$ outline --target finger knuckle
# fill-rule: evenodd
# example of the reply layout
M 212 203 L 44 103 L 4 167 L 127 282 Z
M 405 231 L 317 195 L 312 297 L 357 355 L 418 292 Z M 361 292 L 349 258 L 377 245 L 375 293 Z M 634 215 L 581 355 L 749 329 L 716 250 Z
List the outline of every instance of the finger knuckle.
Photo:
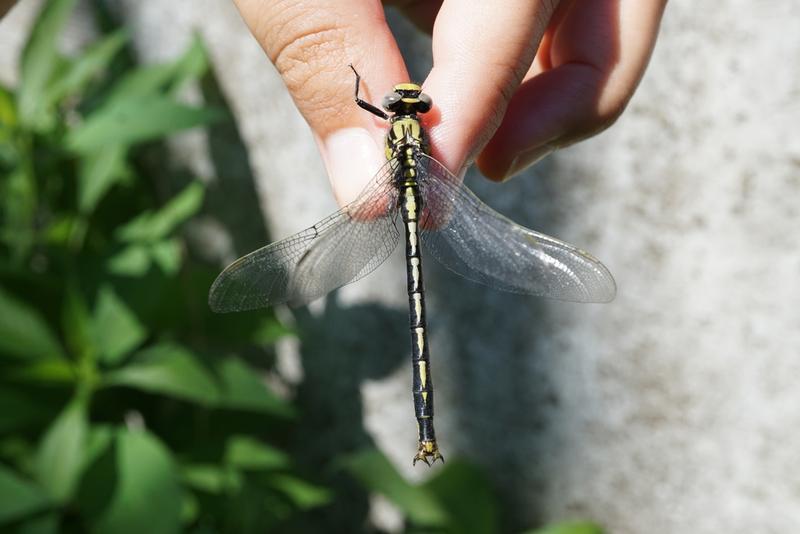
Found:
M 578 77 L 579 83 L 577 90 L 578 98 L 588 101 L 594 102 L 593 110 L 588 117 L 583 129 L 590 135 L 604 130 L 611 126 L 621 115 L 627 106 L 629 98 L 627 94 L 610 86 L 609 74 L 602 69 L 590 64 L 580 64 L 583 76 Z
M 485 81 L 485 85 L 483 90 L 495 95 L 495 102 L 492 106 L 494 113 L 490 122 L 492 127 L 495 128 L 499 125 L 505 112 L 507 104 L 510 102 L 519 85 L 525 70 L 524 66 L 511 60 L 507 61 L 501 58 L 495 58 L 492 63 L 490 70 L 494 74 Z
M 494 75 L 486 81 L 490 89 L 494 91 L 503 102 L 508 102 L 514 94 L 528 66 L 514 58 L 508 59 L 499 57 L 493 59 L 489 69 Z
M 271 24 L 273 39 L 264 39 L 270 43 L 267 53 L 290 91 L 295 97 L 303 100 L 308 107 L 327 107 L 330 103 L 326 101 L 326 92 L 318 90 L 321 84 L 316 83 L 316 78 L 330 76 L 335 67 L 347 63 L 347 58 L 340 57 L 346 46 L 347 39 L 345 29 L 329 21 L 336 19 L 317 12 L 310 13 L 295 6 L 289 6 L 281 12 L 279 19 Z
M 603 92 L 597 102 L 595 119 L 596 123 L 596 127 L 598 131 L 604 130 L 614 124 L 626 109 L 629 99 L 627 96 L 619 95 L 608 92 Z

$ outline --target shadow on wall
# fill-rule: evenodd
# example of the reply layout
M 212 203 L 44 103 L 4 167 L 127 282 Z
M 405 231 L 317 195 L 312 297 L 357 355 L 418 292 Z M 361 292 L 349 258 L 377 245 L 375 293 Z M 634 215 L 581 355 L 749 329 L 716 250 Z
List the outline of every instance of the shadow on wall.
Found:
M 267 232 L 264 218 L 259 216 L 261 212 L 248 152 L 235 121 L 227 121 L 208 129 L 208 143 L 211 160 L 218 179 L 209 186 L 206 207 L 207 212 L 227 229 L 238 257 L 263 246 L 272 240 Z M 215 76 L 210 73 L 203 78 L 201 88 L 206 104 L 226 110 L 227 114 L 232 115 L 231 109 L 222 92 Z
M 432 261 L 427 261 L 430 308 L 430 327 L 434 335 L 433 359 L 434 379 L 439 387 L 439 416 L 451 419 L 445 439 L 451 439 L 450 449 L 481 465 L 492 480 L 496 491 L 506 505 L 510 526 L 519 527 L 547 519 L 544 500 L 520 502 L 521 496 L 535 492 L 541 495 L 558 476 L 552 457 L 561 454 L 553 436 L 556 417 L 570 417 L 560 407 L 558 386 L 553 365 L 560 357 L 552 351 L 552 338 L 562 327 L 552 316 L 553 301 L 502 292 L 461 278 Z M 552 189 L 558 173 L 545 173 L 549 178 L 526 176 L 500 189 L 482 178 L 472 179 L 472 170 L 468 178 L 479 196 L 520 224 L 558 235 L 558 196 Z M 555 165 L 549 159 L 537 166 L 553 172 Z M 441 409 L 445 402 L 447 413 Z
M 335 471 L 336 467 L 331 465 L 331 458 L 376 446 L 363 426 L 361 386 L 365 380 L 379 380 L 408 365 L 408 341 L 407 318 L 404 312 L 372 304 L 342 307 L 335 292 L 327 297 L 324 314 L 317 316 L 311 315 L 306 308 L 295 311 L 300 337 L 304 378 L 296 393 L 296 405 L 302 413 L 291 448 L 313 469 Z M 350 526 L 342 531 L 356 532 L 362 528 L 369 508 L 363 487 L 354 482 L 350 476 L 333 475 L 337 492 L 348 505 L 328 508 L 313 512 L 326 525 Z

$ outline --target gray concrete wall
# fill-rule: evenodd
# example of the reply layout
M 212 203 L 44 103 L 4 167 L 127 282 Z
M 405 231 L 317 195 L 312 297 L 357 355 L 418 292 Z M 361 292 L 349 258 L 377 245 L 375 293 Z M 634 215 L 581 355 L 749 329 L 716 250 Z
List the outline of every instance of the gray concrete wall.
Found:
M 575 516 L 596 519 L 615 533 L 790 532 L 800 523 L 800 136 L 800 4 L 789 0 L 700 3 L 683 0 L 670 3 L 650 69 L 624 117 L 606 133 L 554 155 L 520 177 L 504 185 L 491 185 L 474 176 L 467 178 L 481 198 L 518 221 L 588 249 L 605 261 L 617 278 L 620 294 L 614 304 L 580 306 L 500 294 L 456 278 L 427 262 L 439 439 L 446 454 L 465 456 L 486 466 L 516 513 L 516 525 Z M 235 113 L 257 183 L 258 198 L 272 236 L 280 237 L 309 225 L 335 208 L 312 138 L 268 62 L 229 2 L 217 0 L 147 1 L 112 1 L 131 27 L 138 50 L 146 62 L 175 56 L 197 28 L 208 42 L 222 90 Z M 367 434 L 411 477 L 428 475 L 409 464 L 415 441 L 404 330 L 404 280 L 399 257 L 365 280 L 345 289 L 324 309 L 298 318 L 313 327 L 317 341 L 286 345 L 282 366 L 330 388 L 358 388 L 351 400 L 362 411 Z M 33 0 L 21 4 L 0 24 L 0 77 L 13 80 L 13 60 Z M 175 142 L 175 158 L 191 161 L 224 191 L 227 177 L 195 157 L 205 144 L 203 136 L 185 136 Z M 330 352 L 370 362 L 356 384 L 340 383 Z M 429 60 L 426 38 L 417 36 L 408 49 L 414 75 L 423 79 Z M 331 414 L 330 431 L 352 414 Z M 387 343 L 363 340 L 365 330 Z M 411 31 L 402 21 L 394 21 L 405 36 Z M 379 351 L 401 350 L 387 359 Z

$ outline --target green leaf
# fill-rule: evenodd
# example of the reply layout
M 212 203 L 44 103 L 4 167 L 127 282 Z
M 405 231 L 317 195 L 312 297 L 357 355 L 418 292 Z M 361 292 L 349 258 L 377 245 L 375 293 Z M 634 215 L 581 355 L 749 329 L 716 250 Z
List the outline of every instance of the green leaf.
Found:
M 64 356 L 59 343 L 47 324 L 37 311 L 25 303 L 15 298 L 0 288 L 0 357 L 5 356 L 25 360 L 31 360 L 43 358 L 58 358 Z
M 206 51 L 200 38 L 195 36 L 186 52 L 174 62 L 140 67 L 129 72 L 114 86 L 108 99 L 108 103 L 166 92 L 173 94 L 178 90 L 185 81 L 200 77 L 205 73 L 208 67 L 208 60 Z
M 298 336 L 297 330 L 282 324 L 276 317 L 273 310 L 258 310 L 233 314 L 213 314 L 213 320 L 214 328 L 207 332 L 209 338 L 221 346 L 230 347 L 242 347 L 254 345 L 265 347 L 274 345 L 277 340 L 286 336 Z M 182 278 L 187 292 L 199 295 L 206 294 L 218 271 L 209 269 L 200 272 L 196 269 L 189 269 L 184 273 L 188 276 Z
M 6 141 L 10 140 L 10 134 L 17 125 L 17 114 L 16 105 L 13 99 L 13 95 L 9 90 L 2 86 L 0 86 L 0 133 L 1 131 L 0 141 Z
M 296 335 L 296 331 L 291 328 L 284 325 L 275 316 L 265 316 L 262 314 L 263 318 L 256 323 L 249 338 L 254 344 L 261 345 L 273 345 L 279 339 L 286 336 Z
M 49 513 L 42 516 L 32 518 L 27 520 L 23 523 L 15 530 L 15 534 L 59 534 L 59 516 L 55 513 Z
M 225 463 L 233 467 L 244 470 L 267 470 L 288 468 L 290 464 L 289 456 L 284 452 L 249 436 L 232 436 L 226 444 Z
M 53 216 L 44 233 L 46 241 L 57 246 L 67 246 L 74 231 L 75 225 L 78 224 L 78 217 L 71 214 L 59 214 Z
M 452 518 L 451 530 L 465 534 L 473 533 L 478 534 L 498 531 L 498 513 L 496 503 L 488 481 L 477 468 L 458 460 L 450 460 L 435 476 L 422 486 L 436 497 L 438 501 L 447 509 L 449 517 Z
M 452 524 L 449 514 L 433 492 L 423 487 L 416 487 L 408 483 L 397 471 L 385 456 L 377 450 L 371 449 L 350 456 L 344 460 L 343 464 L 347 471 L 359 481 L 367 490 L 379 493 L 391 501 L 414 523 L 421 526 L 445 528 Z
M 48 119 L 44 117 L 45 94 L 60 61 L 56 47 L 56 43 L 63 26 L 76 4 L 76 0 L 51 0 L 45 4 L 33 28 L 22 55 L 20 87 L 18 93 L 19 98 L 18 103 L 21 122 L 25 125 L 31 127 L 37 126 Z
M 550 525 L 542 528 L 527 531 L 522 534 L 603 534 L 604 530 L 599 526 L 590 522 L 577 521 L 573 522 L 567 522 Z
M 165 275 L 174 276 L 179 271 L 183 261 L 183 247 L 179 239 L 169 238 L 163 240 L 150 243 L 139 243 L 135 242 L 127 246 L 110 258 L 107 263 L 108 269 L 113 273 L 121 276 L 140 277 L 146 274 L 154 263 Z
M 110 272 L 114 274 L 122 276 L 139 277 L 145 275 L 153 262 L 147 245 L 137 244 L 131 244 L 120 251 L 109 259 L 107 265 Z
M 77 378 L 75 368 L 70 360 L 64 359 L 47 359 L 45 360 L 38 360 L 28 364 L 18 366 L 8 371 L 8 376 L 15 380 L 19 380 L 39 383 L 51 385 L 64 384 L 71 384 L 75 382 Z
M 80 160 L 78 178 L 78 203 L 81 213 L 87 214 L 91 213 L 102 198 L 115 184 L 123 180 L 127 174 L 126 159 L 127 149 L 121 145 L 112 145 L 97 151 L 88 153 Z
M 38 398 L 36 392 L 25 388 L 14 389 L 6 385 L 0 388 L 0 407 L 13 407 L 13 409 L 0 409 L 0 436 L 14 430 L 19 429 L 41 421 L 46 421 L 51 415 L 49 407 Z
M 181 467 L 181 473 L 183 482 L 188 486 L 196 490 L 215 495 L 226 493 L 236 492 L 241 488 L 243 481 L 241 475 L 234 469 L 225 468 L 215 464 L 192 464 Z
M 152 243 L 165 238 L 179 225 L 195 214 L 201 208 L 204 196 L 205 188 L 200 182 L 192 182 L 156 212 L 147 211 L 141 214 L 126 224 L 117 231 L 116 235 L 118 239 L 128 242 L 147 242 Z
M 35 224 L 37 201 L 37 188 L 31 165 L 27 164 L 18 164 L 0 184 L 0 190 L 2 206 L 0 213 L 3 225 L 0 229 L 0 239 L 7 244 L 11 250 L 11 259 L 13 264 L 21 264 L 28 255 L 33 246 L 35 235 Z M 26 154 L 24 158 L 30 158 L 33 154 Z
M 107 425 L 92 425 L 89 430 L 85 458 L 85 463 L 87 467 L 99 460 L 102 455 L 106 453 L 113 444 L 114 437 L 114 428 Z
M 17 112 L 13 94 L 0 84 L 0 168 L 7 169 L 19 166 L 19 148 L 16 144 Z
M 65 285 L 65 296 L 61 315 L 62 321 L 62 328 L 67 346 L 71 353 L 78 357 L 90 355 L 92 347 L 91 330 L 91 319 L 85 299 L 78 286 L 77 282 L 69 278 Z
M 154 436 L 146 431 L 123 431 L 118 432 L 116 443 L 116 482 L 109 503 L 100 514 L 92 530 L 96 532 L 112 532 L 116 534 L 138 534 L 144 532 L 154 534 L 179 532 L 180 527 L 181 493 L 174 461 L 168 449 Z
M 22 518 L 45 508 L 49 505 L 49 500 L 44 492 L 34 484 L 21 478 L 15 473 L 0 463 L 0 523 L 4 523 Z
M 47 105 L 52 105 L 69 95 L 74 94 L 83 89 L 91 80 L 97 74 L 109 65 L 112 59 L 128 40 L 128 32 L 124 30 L 119 30 L 105 37 L 93 45 L 72 63 L 64 75 L 55 80 L 46 92 L 45 101 Z
M 181 242 L 176 239 L 167 239 L 162 241 L 157 241 L 150 246 L 150 254 L 155 264 L 166 274 L 170 276 L 175 275 L 180 269 L 182 261 L 182 250 Z
M 104 511 L 108 509 L 118 484 L 119 470 L 117 463 L 118 449 L 116 440 L 118 429 L 107 425 L 91 425 L 89 435 L 85 458 L 85 471 L 81 479 L 77 494 L 72 504 L 78 509 L 81 516 L 90 523 L 100 517 Z
M 171 82 L 170 93 L 174 94 L 182 87 L 185 82 L 197 79 L 204 75 L 208 68 L 209 61 L 207 52 L 201 38 L 195 34 L 190 45 L 182 56 L 173 64 L 174 74 Z
M 217 109 L 187 106 L 163 95 L 151 95 L 116 101 L 112 104 L 102 107 L 90 115 L 83 124 L 71 130 L 66 137 L 66 148 L 79 153 L 87 153 L 117 145 L 127 146 L 164 137 L 176 132 L 218 121 L 225 117 L 224 113 Z
M 197 523 L 201 509 L 199 501 L 196 495 L 190 491 L 186 490 L 182 495 L 181 516 L 180 520 L 184 528 L 188 526 Z M 194 534 L 201 534 L 200 529 L 196 529 L 190 532 Z
M 92 324 L 92 336 L 101 360 L 108 364 L 115 364 L 120 362 L 122 358 L 141 343 L 147 337 L 147 331 L 135 315 L 121 299 L 117 296 L 112 287 L 105 285 L 100 287 Z
M 268 481 L 270 485 L 285 495 L 292 501 L 294 505 L 303 510 L 309 509 L 327 504 L 333 499 L 333 495 L 331 491 L 325 488 L 315 485 L 296 477 L 289 475 L 288 474 L 270 474 Z
M 219 398 L 219 391 L 213 377 L 190 351 L 177 345 L 164 344 L 155 346 L 137 354 L 129 364 L 107 376 L 106 385 L 123 385 L 150 392 L 162 394 L 208 406 L 215 404 Z
M 86 402 L 81 397 L 77 397 L 68 405 L 47 430 L 37 450 L 35 468 L 38 481 L 58 503 L 66 502 L 73 494 L 85 466 L 85 452 L 88 430 L 88 418 Z
M 262 379 L 250 367 L 240 360 L 229 356 L 217 362 L 217 372 L 222 382 L 222 396 L 220 400 L 220 406 L 228 408 L 249 411 L 253 411 L 279 417 L 291 417 L 295 415 L 293 407 L 286 402 L 280 399 L 268 390 Z
M 107 99 L 107 106 L 115 103 L 159 94 L 166 88 L 175 75 L 175 67 L 173 63 L 167 64 L 157 64 L 138 67 L 127 72 L 113 87 Z

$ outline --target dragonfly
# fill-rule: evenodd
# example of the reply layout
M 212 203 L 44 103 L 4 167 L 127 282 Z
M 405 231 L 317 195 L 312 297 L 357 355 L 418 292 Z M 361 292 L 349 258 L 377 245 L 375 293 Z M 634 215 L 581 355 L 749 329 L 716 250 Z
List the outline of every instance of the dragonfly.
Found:
M 304 305 L 342 286 L 365 277 L 385 261 L 404 237 L 411 345 L 413 405 L 418 429 L 418 446 L 412 462 L 421 461 L 428 465 L 444 459 L 438 447 L 433 424 L 434 405 L 421 253 L 422 248 L 446 268 L 467 279 L 504 291 L 574 302 L 610 302 L 616 295 L 616 284 L 609 270 L 590 254 L 571 245 L 515 223 L 484 204 L 456 176 L 430 155 L 429 141 L 419 117 L 432 109 L 432 99 L 415 83 L 399 83 L 383 99 L 381 109 L 359 97 L 361 77 L 351 64 L 355 79 L 355 103 L 364 110 L 388 122 L 385 140 L 386 161 L 360 195 L 351 203 L 303 231 L 247 254 L 224 269 L 210 288 L 209 305 L 213 311 L 222 313 L 250 310 L 286 303 L 292 306 Z

